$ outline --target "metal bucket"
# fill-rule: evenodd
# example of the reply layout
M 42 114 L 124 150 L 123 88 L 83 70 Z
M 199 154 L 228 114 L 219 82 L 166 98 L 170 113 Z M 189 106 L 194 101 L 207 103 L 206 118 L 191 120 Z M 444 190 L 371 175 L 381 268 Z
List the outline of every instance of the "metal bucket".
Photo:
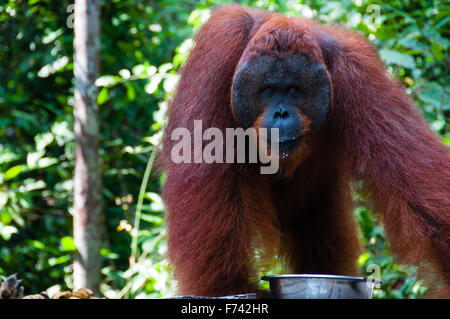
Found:
M 284 275 L 277 275 L 265 276 L 260 279 L 269 281 L 271 298 L 276 299 L 371 299 L 372 294 L 375 283 L 375 280 L 371 278 L 333 275 L 298 274 L 288 274 Z

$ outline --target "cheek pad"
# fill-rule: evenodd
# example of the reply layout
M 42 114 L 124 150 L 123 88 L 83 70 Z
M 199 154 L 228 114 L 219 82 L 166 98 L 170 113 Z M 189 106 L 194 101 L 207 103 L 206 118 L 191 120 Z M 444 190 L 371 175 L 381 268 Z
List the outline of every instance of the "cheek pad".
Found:
M 246 61 L 238 71 L 235 76 L 232 88 L 232 106 L 235 117 L 239 124 L 245 129 L 251 127 L 256 120 L 258 115 L 261 111 L 256 102 L 256 98 L 258 89 L 258 83 L 261 83 L 261 73 L 255 64 L 250 61 Z
M 318 130 L 323 124 L 327 119 L 331 104 L 331 86 L 329 77 L 323 66 L 319 64 L 316 70 L 314 71 L 312 79 L 312 88 L 310 104 L 309 108 L 305 109 L 305 114 L 309 116 L 312 121 L 313 127 L 314 130 Z

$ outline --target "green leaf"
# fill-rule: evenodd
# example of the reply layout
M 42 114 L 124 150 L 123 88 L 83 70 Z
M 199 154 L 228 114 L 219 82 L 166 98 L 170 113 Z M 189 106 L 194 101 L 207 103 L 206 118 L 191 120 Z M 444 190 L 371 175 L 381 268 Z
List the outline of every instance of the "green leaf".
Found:
M 450 145 L 450 138 L 446 137 L 443 139 L 445 144 L 448 145 Z
M 41 151 L 45 149 L 45 147 L 49 145 L 53 140 L 54 138 L 52 133 L 48 132 L 44 133 L 43 133 L 36 135 L 34 139 L 35 139 L 36 147 L 37 151 Z
M 102 256 L 108 259 L 119 259 L 120 256 L 116 253 L 112 252 L 111 250 L 106 248 L 102 248 L 100 251 L 101 256 Z
M 63 255 L 65 256 L 56 257 L 52 257 L 48 259 L 48 262 L 50 266 L 54 266 L 62 264 L 70 261 L 71 260 L 71 256 L 69 255 Z
M 100 77 L 95 81 L 96 86 L 109 87 L 111 87 L 118 83 L 120 81 L 120 77 L 119 76 L 105 75 Z
M 430 125 L 433 131 L 439 132 L 442 128 L 443 129 L 446 123 L 444 120 L 435 120 L 437 121 L 433 121 Z
M 394 50 L 384 48 L 384 49 L 379 50 L 379 53 L 383 61 L 387 64 L 393 64 L 401 66 L 407 68 L 414 69 L 415 67 L 415 63 L 414 58 L 410 56 Z
M 146 93 L 151 94 L 152 94 L 157 90 L 158 86 L 162 79 L 161 75 L 159 74 L 155 74 L 155 75 L 151 77 L 151 79 L 147 85 L 146 84 L 145 89 Z
M 136 96 L 136 92 L 134 87 L 132 83 L 128 82 L 125 82 L 125 85 L 127 89 L 127 96 L 130 101 L 132 101 L 134 100 Z
M 24 181 L 24 189 L 26 192 L 30 192 L 35 190 L 42 189 L 46 187 L 46 183 L 44 181 L 40 180 L 37 181 L 33 179 L 28 179 Z
M 12 236 L 14 234 L 18 232 L 17 228 L 13 226 L 4 226 L 1 222 L 0 225 L 0 235 L 4 240 L 8 241 Z
M 145 65 L 141 64 L 137 64 L 139 65 L 135 65 L 132 69 L 132 74 L 136 76 L 143 75 L 145 75 L 146 69 Z M 156 68 L 155 69 L 156 71 Z
M 0 164 L 9 163 L 14 161 L 20 158 L 20 155 L 16 154 L 15 154 L 8 149 L 5 149 L 4 151 L 0 153 Z
M 17 176 L 24 170 L 24 166 L 22 165 L 17 165 L 12 167 L 5 172 L 4 179 L 6 181 L 16 177 Z
M 431 82 L 426 84 L 418 94 L 418 98 L 425 103 L 432 105 L 436 110 L 442 106 L 443 110 L 450 110 L 450 97 L 447 91 L 444 95 L 444 88 L 435 82 Z
M 0 192 L 0 212 L 6 204 L 7 204 L 9 196 L 7 192 Z
M 64 31 L 61 27 L 60 29 L 53 31 L 50 32 L 42 38 L 42 43 L 44 44 L 48 44 L 52 42 L 61 35 L 62 35 Z
M 367 261 L 370 257 L 370 254 L 369 253 L 365 253 L 361 255 L 360 255 L 358 259 L 358 263 L 360 266 L 364 266 Z
M 142 213 L 141 215 L 141 219 L 146 222 L 159 225 L 163 223 L 163 219 L 162 217 L 149 214 Z M 149 209 L 149 206 L 147 205 L 142 205 L 146 207 L 145 211 L 153 211 L 153 209 Z
M 432 51 L 435 57 L 438 61 L 443 61 L 443 47 L 439 45 L 436 41 L 433 41 L 432 44 Z
M 53 165 L 59 162 L 58 161 L 58 160 L 59 159 L 46 157 L 44 158 L 39 159 L 36 167 L 32 167 L 35 168 L 40 168 L 40 169 L 48 167 Z
M 33 240 L 32 243 L 33 247 L 35 247 L 37 249 L 41 250 L 45 250 L 46 246 L 45 248 L 45 244 L 40 241 L 36 240 Z
M 437 24 L 436 23 L 435 29 L 437 30 L 443 26 L 450 22 L 450 16 L 447 16 L 447 17 L 442 20 L 442 21 Z
M 60 242 L 63 249 L 61 250 L 66 251 L 76 251 L 76 247 L 74 242 L 73 237 L 70 236 L 62 237 Z
M 45 150 L 40 150 L 40 151 L 28 153 L 27 156 L 27 163 L 28 167 L 33 168 L 37 166 L 39 161 L 45 153 Z
M 100 105 L 104 104 L 109 98 L 109 96 L 108 89 L 105 87 L 101 89 L 97 97 L 97 103 Z
M 120 71 L 118 72 L 121 77 L 125 79 L 129 79 L 131 75 L 130 71 L 127 69 L 120 69 L 122 70 L 118 70 Z

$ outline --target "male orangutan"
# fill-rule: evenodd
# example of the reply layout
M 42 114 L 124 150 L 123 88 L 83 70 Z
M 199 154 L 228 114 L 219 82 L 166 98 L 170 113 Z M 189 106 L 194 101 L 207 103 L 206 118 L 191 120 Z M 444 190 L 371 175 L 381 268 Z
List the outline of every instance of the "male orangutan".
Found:
M 392 250 L 398 262 L 417 265 L 430 285 L 439 287 L 444 296 L 449 296 L 450 278 L 450 161 L 449 150 L 429 127 L 400 84 L 390 78 L 373 45 L 355 32 L 336 26 L 325 26 L 304 18 L 292 18 L 234 5 L 218 8 L 197 35 L 195 47 L 182 71 L 176 94 L 170 104 L 161 160 L 168 176 L 162 193 L 166 204 L 169 241 L 169 254 L 180 294 L 214 296 L 259 291 L 254 264 L 265 254 L 282 258 L 291 273 L 358 275 L 356 260 L 360 252 L 356 224 L 352 215 L 352 199 L 349 181 L 361 181 L 382 220 Z M 194 120 L 201 120 L 204 128 L 215 127 L 225 132 L 226 128 L 279 128 L 280 167 L 278 173 L 270 175 L 261 174 L 257 164 L 239 163 L 176 163 L 171 160 L 171 150 L 175 144 L 171 134 L 177 127 L 193 131 Z

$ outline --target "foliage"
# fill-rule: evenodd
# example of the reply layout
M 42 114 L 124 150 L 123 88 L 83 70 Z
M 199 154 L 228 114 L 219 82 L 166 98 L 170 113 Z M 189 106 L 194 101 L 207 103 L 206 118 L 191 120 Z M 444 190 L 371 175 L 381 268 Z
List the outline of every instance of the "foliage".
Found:
M 43 0 L 1 0 L 0 8 L 0 276 L 17 272 L 33 290 L 25 293 L 35 293 L 50 286 L 54 289 L 71 288 L 71 262 L 75 248 L 71 235 L 72 175 L 74 162 L 73 111 L 73 7 L 69 1 Z M 98 100 L 102 122 L 102 156 L 104 171 L 104 193 L 108 237 L 103 250 L 104 262 L 102 291 L 106 296 L 135 298 L 168 296 L 173 292 L 165 256 L 166 246 L 163 219 L 164 207 L 159 194 L 164 175 L 154 172 L 143 180 L 148 161 L 158 144 L 164 122 L 164 112 L 177 81 L 176 71 L 186 58 L 193 42 L 192 35 L 206 21 L 212 8 L 228 1 L 162 0 L 158 1 L 130 0 L 104 0 L 102 4 L 102 75 L 96 82 L 100 89 Z M 239 3 L 292 15 L 311 17 L 327 23 L 337 22 L 364 33 L 380 50 L 380 55 L 389 67 L 389 72 L 403 83 L 430 124 L 450 144 L 449 122 L 450 102 L 446 87 L 448 83 L 450 6 L 442 1 L 393 0 L 389 1 L 348 0 L 340 1 L 247 0 Z M 379 264 L 384 285 L 374 296 L 382 298 L 416 298 L 427 289 L 416 281 L 414 269 L 406 269 L 394 263 L 381 227 L 367 207 L 359 206 L 355 211 L 365 249 L 358 262 L 365 269 L 371 264 Z

